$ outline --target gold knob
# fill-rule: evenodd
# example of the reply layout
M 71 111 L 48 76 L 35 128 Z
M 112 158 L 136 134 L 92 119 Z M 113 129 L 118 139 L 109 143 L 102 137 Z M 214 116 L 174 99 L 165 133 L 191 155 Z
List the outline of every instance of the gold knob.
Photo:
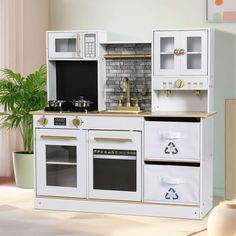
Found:
M 180 80 L 176 80 L 175 84 L 177 88 L 183 88 L 184 84 L 184 81 L 179 79 Z
M 186 53 L 184 49 L 180 49 L 179 51 L 179 55 L 184 55 Z
M 42 117 L 37 121 L 41 124 L 39 125 L 46 126 L 48 123 L 48 119 L 44 117 Z
M 177 56 L 181 55 L 180 54 L 180 50 L 178 49 L 174 49 L 174 54 Z
M 74 118 L 72 122 L 75 127 L 77 127 L 81 125 L 81 120 L 78 118 Z

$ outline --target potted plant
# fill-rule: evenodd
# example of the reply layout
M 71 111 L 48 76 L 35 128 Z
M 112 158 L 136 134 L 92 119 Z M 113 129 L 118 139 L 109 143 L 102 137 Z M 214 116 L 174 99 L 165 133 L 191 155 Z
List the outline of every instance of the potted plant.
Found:
M 5 112 L 0 112 L 0 128 L 18 128 L 21 136 L 24 149 L 22 152 L 13 152 L 13 165 L 16 184 L 18 187 L 31 188 L 34 186 L 34 166 L 33 143 L 33 117 L 31 113 L 33 111 L 42 109 L 46 106 L 47 100 L 47 95 L 45 90 L 47 73 L 46 72 L 46 66 L 42 65 L 38 70 L 33 73 L 28 75 L 25 77 L 20 74 L 15 72 L 10 69 L 1 69 L 0 84 L 0 104 L 3 108 Z

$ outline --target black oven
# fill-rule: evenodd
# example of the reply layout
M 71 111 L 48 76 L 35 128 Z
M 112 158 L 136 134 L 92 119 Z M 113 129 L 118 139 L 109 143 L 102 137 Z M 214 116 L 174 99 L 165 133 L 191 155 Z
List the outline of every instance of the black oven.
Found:
M 141 132 L 119 131 L 91 130 L 89 132 L 89 166 L 88 170 L 89 174 L 88 176 L 89 188 L 89 198 L 119 200 L 141 201 Z
M 137 154 L 135 150 L 125 150 L 103 149 L 93 149 L 93 189 L 107 190 L 126 191 L 131 191 L 136 192 L 136 164 Z

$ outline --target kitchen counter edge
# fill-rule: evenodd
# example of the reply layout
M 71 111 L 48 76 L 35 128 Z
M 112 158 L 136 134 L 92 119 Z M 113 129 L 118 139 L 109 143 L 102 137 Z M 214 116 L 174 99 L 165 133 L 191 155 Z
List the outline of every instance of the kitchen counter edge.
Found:
M 79 112 L 46 112 L 42 110 L 38 111 L 34 111 L 30 113 L 33 115 L 44 115 L 63 116 L 98 116 L 103 117 L 101 116 L 110 117 L 190 117 L 203 118 L 207 118 L 216 114 L 216 112 L 181 112 L 172 111 L 152 112 L 142 112 L 133 114 L 129 113 L 111 113 L 107 112 L 107 113 L 102 111 L 100 112 L 89 112 L 85 113 Z

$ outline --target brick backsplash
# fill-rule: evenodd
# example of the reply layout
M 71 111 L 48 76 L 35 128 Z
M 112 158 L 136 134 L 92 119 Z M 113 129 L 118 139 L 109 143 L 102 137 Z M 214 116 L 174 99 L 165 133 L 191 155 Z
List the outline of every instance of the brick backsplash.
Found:
M 126 95 L 126 93 L 122 91 L 121 85 L 121 81 L 123 77 L 128 77 L 131 82 L 131 98 L 136 98 L 138 97 L 142 99 L 139 103 L 142 110 L 147 111 L 151 110 L 151 58 L 134 58 L 130 59 L 126 58 L 117 58 L 115 59 L 106 59 L 106 109 L 113 109 L 117 106 L 117 102 L 113 99 L 120 98 L 124 98 Z M 106 49 L 108 54 L 151 54 L 151 44 L 147 43 L 145 44 L 117 44 L 107 45 Z

